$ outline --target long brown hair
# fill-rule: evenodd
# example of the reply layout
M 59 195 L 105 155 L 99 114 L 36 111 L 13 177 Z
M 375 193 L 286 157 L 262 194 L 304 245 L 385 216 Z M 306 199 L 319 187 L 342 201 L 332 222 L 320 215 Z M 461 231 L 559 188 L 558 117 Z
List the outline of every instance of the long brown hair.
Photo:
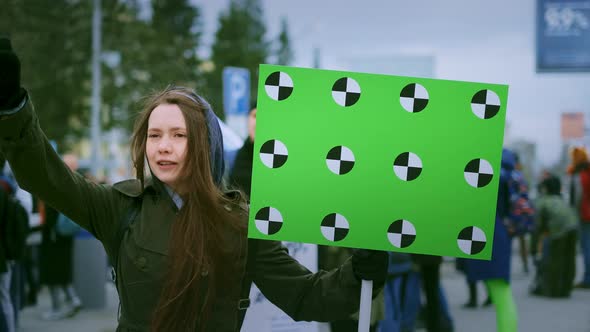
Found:
M 180 194 L 185 202 L 172 226 L 168 249 L 169 268 L 152 321 L 152 331 L 191 331 L 204 330 L 211 311 L 220 277 L 232 274 L 227 270 L 231 264 L 221 264 L 228 257 L 224 257 L 224 230 L 240 227 L 237 215 L 226 210 L 225 205 L 234 203 L 225 198 L 221 188 L 215 184 L 210 163 L 210 145 L 208 139 L 209 132 L 205 116 L 209 106 L 205 101 L 189 89 L 169 87 L 163 91 L 155 94 L 148 99 L 144 108 L 137 119 L 132 137 L 132 157 L 138 179 L 144 182 L 146 142 L 149 118 L 153 110 L 160 104 L 176 104 L 180 109 L 186 123 L 188 140 L 185 165 L 180 174 L 185 182 L 183 187 L 191 189 Z M 206 279 L 206 287 L 202 287 Z

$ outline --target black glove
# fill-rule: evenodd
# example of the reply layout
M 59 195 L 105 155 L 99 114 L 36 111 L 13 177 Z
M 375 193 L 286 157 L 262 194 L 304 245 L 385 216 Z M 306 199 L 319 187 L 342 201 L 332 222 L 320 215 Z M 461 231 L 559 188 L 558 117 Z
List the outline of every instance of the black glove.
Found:
M 386 251 L 382 251 L 362 249 L 354 249 L 352 257 L 352 265 L 353 271 L 357 279 L 362 280 L 372 280 L 377 283 L 383 283 L 386 279 L 388 267 L 389 257 L 388 253 Z
M 13 52 L 9 38 L 0 38 L 0 111 L 17 107 L 24 96 L 24 89 L 21 88 L 20 83 L 20 62 L 16 54 Z

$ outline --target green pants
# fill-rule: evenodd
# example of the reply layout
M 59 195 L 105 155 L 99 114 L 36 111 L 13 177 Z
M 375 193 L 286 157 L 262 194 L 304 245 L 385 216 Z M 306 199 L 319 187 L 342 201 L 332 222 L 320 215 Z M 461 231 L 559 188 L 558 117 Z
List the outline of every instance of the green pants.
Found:
M 497 331 L 502 332 L 517 332 L 518 328 L 517 309 L 512 294 L 510 286 L 504 279 L 492 279 L 485 281 L 491 299 L 496 311 Z

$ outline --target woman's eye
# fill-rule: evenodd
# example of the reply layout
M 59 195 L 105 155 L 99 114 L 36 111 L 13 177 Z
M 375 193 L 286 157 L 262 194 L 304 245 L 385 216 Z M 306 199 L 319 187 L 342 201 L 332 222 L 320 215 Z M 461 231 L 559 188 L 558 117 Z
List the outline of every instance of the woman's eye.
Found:
M 182 137 L 180 138 L 185 137 L 186 137 L 186 134 L 182 133 L 178 133 L 174 135 L 176 136 L 174 137 Z
M 148 138 L 155 138 L 160 136 L 157 134 L 148 134 Z

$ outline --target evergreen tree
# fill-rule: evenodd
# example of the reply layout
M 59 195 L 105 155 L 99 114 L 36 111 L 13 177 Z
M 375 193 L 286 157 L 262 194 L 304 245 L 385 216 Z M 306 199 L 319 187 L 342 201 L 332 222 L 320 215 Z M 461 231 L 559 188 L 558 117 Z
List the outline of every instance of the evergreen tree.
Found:
M 281 20 L 281 29 L 280 33 L 278 37 L 278 44 L 279 44 L 276 56 L 277 60 L 276 63 L 280 65 L 289 65 L 293 59 L 293 53 L 291 49 L 289 33 L 288 32 L 288 26 L 287 21 L 284 16 Z
M 10 35 L 13 46 L 21 62 L 22 83 L 34 100 L 37 106 L 40 122 L 47 136 L 58 143 L 61 151 L 68 147 L 63 144 L 68 136 L 78 136 L 85 132 L 85 128 L 79 124 L 86 123 L 89 118 L 90 72 L 89 62 L 91 49 L 91 2 L 59 0 L 49 2 L 41 0 L 6 0 L 0 12 L 0 32 Z
M 151 10 L 152 16 L 139 18 L 142 8 L 131 2 L 120 2 L 119 15 L 113 16 L 115 20 L 109 33 L 109 48 L 117 53 L 121 60 L 115 68 L 109 69 L 110 79 L 105 87 L 105 98 L 110 104 L 108 108 L 112 125 L 126 125 L 129 129 L 132 122 L 132 116 L 139 107 L 138 103 L 142 97 L 151 91 L 160 90 L 168 85 L 183 85 L 195 88 L 203 83 L 198 68 L 200 61 L 196 52 L 201 36 L 200 9 L 190 5 L 188 0 L 153 0 Z
M 257 95 L 258 66 L 266 61 L 269 51 L 269 44 L 265 39 L 266 27 L 263 21 L 263 12 L 259 0 L 231 0 L 228 10 L 219 15 L 219 27 L 215 35 L 215 41 L 212 47 L 211 60 L 214 64 L 214 69 L 207 75 L 207 90 L 206 94 L 215 111 L 220 117 L 224 118 L 222 99 L 222 74 L 224 67 L 230 66 L 247 68 L 250 72 L 251 82 L 251 100 L 255 100 Z
M 0 34 L 8 34 L 22 63 L 22 81 L 35 102 L 42 127 L 49 138 L 57 141 L 62 150 L 69 148 L 67 142 L 76 142 L 80 138 L 89 136 L 91 90 L 92 30 L 93 2 L 88 0 L 3 0 L 6 4 L 0 12 Z M 199 59 L 196 54 L 201 34 L 199 9 L 190 5 L 188 0 L 153 0 L 151 6 L 152 17 L 140 17 L 143 7 L 138 0 L 102 0 L 102 51 L 111 55 L 102 58 L 102 99 L 101 116 L 103 129 L 124 125 L 129 128 L 133 119 L 131 115 L 138 109 L 137 101 L 152 89 L 160 89 L 169 84 L 181 84 L 196 87 L 201 76 L 198 71 Z
M 155 35 L 151 62 L 153 67 L 152 71 L 154 80 L 163 84 L 183 83 L 194 87 L 197 83 L 199 59 L 196 52 L 201 38 L 200 9 L 190 5 L 188 0 L 154 0 L 152 26 Z

